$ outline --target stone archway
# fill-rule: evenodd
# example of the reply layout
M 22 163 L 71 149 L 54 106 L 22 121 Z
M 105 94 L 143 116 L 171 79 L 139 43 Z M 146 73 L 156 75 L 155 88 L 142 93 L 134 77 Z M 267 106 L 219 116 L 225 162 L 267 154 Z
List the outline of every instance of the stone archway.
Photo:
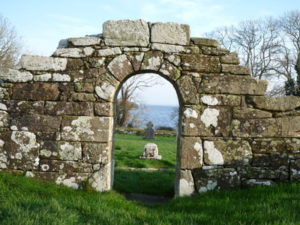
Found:
M 0 170 L 13 171 L 76 188 L 82 187 L 86 182 L 98 191 L 111 190 L 111 167 L 113 116 L 113 99 L 120 84 L 130 75 L 143 72 L 154 72 L 166 77 L 173 85 L 177 91 L 181 102 L 181 115 L 182 129 L 178 154 L 178 171 L 176 181 L 176 195 L 190 195 L 195 192 L 240 187 L 244 185 L 269 184 L 280 181 L 300 180 L 299 156 L 300 142 L 300 118 L 299 114 L 300 100 L 296 97 L 286 97 L 274 98 L 264 96 L 267 85 L 265 81 L 257 80 L 251 77 L 248 68 L 239 65 L 237 54 L 221 48 L 215 40 L 199 38 L 190 38 L 189 26 L 175 23 L 148 23 L 141 20 L 133 21 L 107 21 L 103 26 L 103 35 L 62 40 L 52 57 L 46 57 L 23 55 L 21 61 L 21 69 L 8 71 L 1 74 L 0 103 Z

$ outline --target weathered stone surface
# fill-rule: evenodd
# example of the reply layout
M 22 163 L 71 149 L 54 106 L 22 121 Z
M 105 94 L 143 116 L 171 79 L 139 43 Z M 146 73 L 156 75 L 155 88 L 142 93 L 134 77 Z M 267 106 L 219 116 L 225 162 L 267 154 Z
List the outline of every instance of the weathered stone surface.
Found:
M 197 45 L 211 47 L 218 47 L 220 45 L 218 41 L 216 40 L 205 38 L 191 38 L 192 42 Z
M 63 115 L 82 116 L 92 116 L 93 114 L 94 109 L 93 108 L 93 104 L 90 102 L 53 102 L 47 101 L 45 105 L 45 114 L 54 115 Z
M 155 23 L 151 24 L 151 42 L 154 43 L 163 43 L 170 44 L 185 45 L 189 45 L 190 39 L 190 30 L 189 26 L 184 24 L 170 23 L 164 23 L 158 22 L 160 23 Z
M 80 160 L 82 157 L 82 152 L 81 143 L 77 142 L 59 142 L 58 145 L 58 155 L 59 159 L 64 160 Z
M 113 115 L 113 107 L 112 103 L 95 103 L 95 115 L 99 116 L 103 116 L 110 117 Z
M 251 165 L 255 167 L 269 167 L 278 168 L 282 166 L 284 166 L 288 167 L 289 165 L 288 154 L 286 153 L 274 153 L 272 154 L 254 154 L 252 160 Z
M 8 104 L 8 110 L 10 113 L 17 114 L 22 114 L 20 115 L 29 114 L 43 114 L 44 112 L 44 101 L 14 101 L 10 100 Z
M 112 185 L 111 178 L 111 164 L 106 164 L 106 165 L 101 167 L 98 171 L 94 172 L 90 178 L 89 177 L 88 182 L 92 187 L 93 188 L 98 191 L 107 191 L 111 189 L 111 183 Z
M 9 126 L 9 117 L 8 113 L 4 111 L 0 111 L 0 128 Z
M 272 117 L 272 113 L 266 111 L 255 109 L 250 108 L 246 108 L 234 107 L 233 110 L 233 118 L 236 119 L 251 119 L 266 118 L 270 118 Z
M 98 52 L 99 56 L 110 56 L 122 54 L 121 48 L 120 47 L 116 47 L 114 48 L 100 49 Z
M 279 97 L 261 96 L 253 96 L 249 97 L 249 102 L 253 103 L 256 108 L 261 109 L 273 111 L 288 111 L 293 110 L 298 107 L 300 107 L 300 97 L 292 96 Z
M 176 82 L 179 89 L 179 91 L 181 94 L 182 99 L 185 104 L 195 104 L 199 103 L 199 96 L 198 91 L 195 84 L 194 85 L 193 79 L 189 76 L 183 76 Z
M 26 55 L 22 55 L 20 62 L 21 67 L 24 69 L 35 71 L 37 70 L 40 71 L 62 71 L 66 69 L 67 63 L 67 59 L 63 58 L 57 58 L 40 56 Z
M 142 20 L 120 20 L 116 21 L 108 21 L 103 24 L 103 34 L 105 42 L 106 45 L 111 46 L 138 46 L 147 47 L 149 43 L 150 35 L 149 27 L 147 22 Z
M 194 179 L 195 185 L 198 192 L 205 192 L 213 190 L 224 189 L 230 189 L 239 187 L 241 182 L 240 177 L 237 172 L 234 168 L 213 168 L 211 169 L 194 169 L 192 172 Z
M 160 160 L 162 159 L 162 156 L 160 155 L 159 154 L 158 146 L 154 143 L 148 143 L 144 145 L 144 149 L 143 154 L 138 158 L 143 159 Z
M 200 54 L 196 54 L 192 55 L 193 54 L 187 54 L 182 56 L 182 64 L 183 70 L 193 71 L 200 72 L 204 72 L 211 73 L 220 72 L 221 70 L 221 63 L 220 65 L 219 57 L 202 55 Z
M 202 93 L 221 94 L 240 94 L 259 95 L 263 95 L 265 92 L 267 88 L 267 82 L 262 80 L 258 80 L 250 77 L 238 76 L 229 75 L 223 76 L 213 75 L 209 75 L 211 76 L 204 76 L 202 77 L 202 81 L 200 85 L 200 89 Z
M 141 68 L 143 70 L 149 70 L 158 71 L 160 68 L 163 61 L 163 54 L 161 52 L 157 51 L 150 51 L 145 53 Z
M 268 167 L 244 167 L 240 168 L 239 172 L 241 177 L 243 178 L 250 179 L 265 179 L 280 180 L 284 180 L 288 179 L 289 175 L 288 169 L 286 166 L 282 166 L 278 168 Z
M 251 143 L 252 151 L 255 153 L 274 153 L 287 152 L 293 149 L 295 148 L 288 148 L 288 146 L 287 142 L 290 142 L 291 144 L 290 140 L 271 138 L 260 138 L 258 139 L 254 139 Z M 300 146 L 300 140 L 299 142 L 299 148 Z
M 131 63 L 134 70 L 135 71 L 139 71 L 141 67 L 141 63 L 142 63 L 144 57 L 144 53 L 133 53 L 127 56 L 129 59 Z
M 101 41 L 102 40 L 98 37 L 81 37 L 77 38 L 69 38 L 68 40 L 72 45 L 77 46 L 84 46 L 99 45 Z
M 96 101 L 96 99 L 94 95 L 95 94 L 89 93 L 73 93 L 72 96 L 72 100 L 75 101 L 84 102 L 89 101 L 87 102 L 92 102 Z
M 33 75 L 29 72 L 21 72 L 17 70 L 12 69 L 8 69 L 8 71 L 0 72 L 0 80 L 4 81 L 13 82 L 27 82 L 32 80 L 33 79 Z
M 80 116 L 78 117 L 67 117 L 63 118 L 62 123 L 62 129 L 61 136 L 62 140 L 67 141 L 80 141 L 101 142 L 106 142 L 110 140 L 112 133 L 112 125 L 113 119 L 110 117 L 96 117 Z
M 37 168 L 39 164 L 39 159 L 38 152 L 39 144 L 37 143 L 36 136 L 34 133 L 26 131 L 13 131 L 10 137 L 10 141 L 6 143 L 6 148 L 9 153 L 10 163 L 10 167 L 14 169 L 18 169 L 29 170 Z
M 248 67 L 237 65 L 222 64 L 222 71 L 223 73 L 227 73 L 237 75 L 250 75 L 250 69 Z
M 83 148 L 83 160 L 84 162 L 93 163 L 107 164 L 108 163 L 111 161 L 111 143 L 84 143 Z
M 239 139 L 235 140 L 231 139 L 226 140 L 220 139 L 209 139 L 204 141 L 204 161 L 206 165 L 247 165 L 252 157 L 252 153 L 250 144 L 245 140 Z
M 54 178 L 56 184 L 61 185 L 63 185 L 74 189 L 78 189 L 83 187 L 85 183 L 89 176 L 89 173 L 75 173 L 68 171 L 70 172 L 64 173 L 58 173 L 53 174 Z M 41 171 L 39 174 L 38 172 L 38 176 L 44 176 L 47 174 L 48 174 L 52 172 L 47 172 L 44 174 L 43 175 Z M 43 179 L 42 177 L 40 178 Z
M 75 83 L 75 91 L 78 92 L 82 92 L 93 93 L 94 91 L 94 84 L 92 83 L 87 82 L 84 82 L 80 83 Z
M 41 171 L 46 172 L 57 172 L 62 173 L 66 172 L 71 173 L 69 172 L 76 173 L 92 173 L 92 165 L 90 164 L 80 162 L 80 163 L 75 161 L 71 161 L 51 160 L 46 160 L 44 159 L 40 161 L 40 163 L 39 167 Z
M 59 96 L 60 92 L 57 84 L 47 83 L 23 83 L 21 84 L 17 84 L 14 86 L 14 90 L 12 94 L 12 99 L 19 100 L 34 100 L 32 101 L 38 100 L 36 101 L 43 100 L 57 100 Z
M 96 86 L 95 91 L 97 95 L 98 96 L 102 99 L 104 100 L 111 101 L 109 102 L 113 101 L 114 96 L 116 91 L 116 88 L 112 85 L 106 82 L 101 83 L 99 86 Z
M 274 181 L 270 180 L 262 179 L 248 179 L 250 180 L 246 180 L 242 182 L 242 185 L 247 187 L 262 186 L 270 186 L 275 184 Z
M 108 67 L 109 71 L 120 81 L 122 81 L 124 78 L 134 72 L 131 64 L 127 57 L 123 54 L 114 58 L 109 64 Z
M 35 131 L 52 132 L 59 131 L 60 127 L 61 119 L 60 117 L 51 116 L 39 115 L 21 115 L 13 118 L 15 119 L 11 121 L 11 126 L 15 126 L 18 130 L 22 130 Z
M 176 66 L 179 66 L 181 63 L 181 59 L 179 55 L 171 54 L 169 54 L 164 57 L 171 63 Z
M 180 168 L 183 169 L 189 169 L 200 168 L 203 164 L 203 155 L 202 140 L 198 137 L 183 137 L 180 142 L 181 146 L 180 161 Z
M 89 56 L 90 56 L 94 53 L 94 49 L 90 47 L 86 47 L 82 49 L 80 48 L 60 48 L 56 50 L 53 54 L 53 56 L 63 57 L 78 58 Z
M 170 63 L 167 61 L 165 61 L 161 66 L 160 70 L 158 71 L 160 72 L 164 75 L 170 78 L 175 81 L 176 80 L 181 76 L 181 72 L 178 68 L 174 66 Z M 195 89 L 197 92 L 196 88 Z
M 58 82 L 67 82 L 71 81 L 71 77 L 67 74 L 63 74 L 55 73 L 52 75 L 52 80 Z
M 58 159 L 58 145 L 56 141 L 51 141 L 45 140 L 47 141 L 42 141 L 40 146 L 39 157 L 42 159 Z
M 44 82 L 48 81 L 52 79 L 52 74 L 48 73 L 44 73 L 46 74 L 37 75 L 33 76 L 33 80 L 39 82 Z
M 230 64 L 234 64 L 238 65 L 240 63 L 237 53 L 233 52 L 234 53 L 231 53 L 227 55 L 222 56 L 220 59 L 221 63 Z M 228 66 L 227 64 L 227 68 L 228 70 Z
M 203 104 L 211 106 L 217 105 L 222 106 L 240 106 L 241 104 L 241 96 L 233 95 L 222 95 L 216 94 L 218 95 L 200 95 L 200 99 Z
M 202 53 L 206 55 L 217 56 L 222 56 L 226 55 L 230 53 L 230 51 L 226 49 L 213 47 L 201 46 Z
M 168 53 L 182 53 L 186 52 L 186 49 L 182 46 L 166 44 L 153 43 L 152 45 L 151 43 L 151 49 L 153 50 L 157 50 Z
M 195 191 L 195 189 L 194 180 L 192 175 L 191 170 L 180 170 L 180 172 L 179 185 L 178 190 L 176 194 L 180 196 L 188 196 L 192 195 Z
M 197 108 L 195 107 L 183 108 L 183 121 L 182 134 L 186 136 L 221 136 L 225 137 L 229 136 L 230 130 L 231 118 L 231 114 L 230 110 L 224 107 L 216 107 L 212 108 L 204 107 Z

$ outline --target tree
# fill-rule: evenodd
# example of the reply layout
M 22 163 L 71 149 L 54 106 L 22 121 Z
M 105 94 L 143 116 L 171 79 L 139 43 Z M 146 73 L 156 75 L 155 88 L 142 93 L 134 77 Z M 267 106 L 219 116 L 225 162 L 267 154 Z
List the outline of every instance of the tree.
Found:
M 18 36 L 13 26 L 9 23 L 7 19 L 0 15 L 0 68 L 1 70 L 5 70 L 9 68 L 14 68 L 17 64 L 18 59 L 20 54 L 21 47 Z
M 137 75 L 132 77 L 125 82 L 122 86 L 117 97 L 116 107 L 117 121 L 117 125 L 120 127 L 124 127 L 129 121 L 132 117 L 133 116 L 131 111 L 138 108 L 139 106 L 135 103 L 137 102 L 136 95 L 138 91 L 142 91 L 143 89 L 160 83 L 158 79 L 158 75 L 144 74 L 140 75 Z

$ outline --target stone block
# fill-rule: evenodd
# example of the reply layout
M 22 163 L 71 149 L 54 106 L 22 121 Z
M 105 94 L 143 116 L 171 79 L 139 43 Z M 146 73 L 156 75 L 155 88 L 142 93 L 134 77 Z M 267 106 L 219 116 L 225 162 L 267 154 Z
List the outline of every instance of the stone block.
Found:
M 62 123 L 62 129 L 61 136 L 62 140 L 67 141 L 79 141 L 100 142 L 107 142 L 111 139 L 112 133 L 112 129 L 113 119 L 110 117 L 96 117 L 81 116 L 77 117 L 64 117 Z
M 206 165 L 213 165 L 211 166 L 220 165 L 245 165 L 249 164 L 251 157 L 252 159 L 252 154 L 251 147 L 248 141 L 240 139 L 226 139 L 226 140 L 218 138 L 213 138 L 211 139 L 206 139 L 204 142 L 204 161 Z
M 9 126 L 9 114 L 5 111 L 0 111 L 0 128 L 7 127 Z
M 52 80 L 55 82 L 69 82 L 71 81 L 71 77 L 67 74 L 63 74 L 55 73 L 53 74 L 52 75 Z
M 60 48 L 56 50 L 53 54 L 53 56 L 62 57 L 76 58 L 80 58 L 90 56 L 94 53 L 94 49 L 90 47 L 89 47 L 82 48 Z
M 114 77 L 120 81 L 122 81 L 124 78 L 133 73 L 133 69 L 131 64 L 128 58 L 124 54 L 114 58 L 108 65 L 108 69 L 114 76 Z
M 81 143 L 79 142 L 64 142 L 64 141 L 58 143 L 58 158 L 62 160 L 74 160 L 74 161 L 82 159 L 82 152 Z
M 82 83 L 77 82 L 76 84 L 75 82 L 75 90 L 76 92 L 80 92 L 93 93 L 94 91 L 94 84 L 92 83 L 84 82 L 80 82 Z
M 240 187 L 241 183 L 240 177 L 238 173 L 235 169 L 231 168 L 218 168 L 204 169 L 200 168 L 198 169 L 194 169 L 192 172 L 194 179 L 195 185 L 198 192 L 205 192 L 213 190 L 224 189 L 231 189 Z
M 198 104 L 199 102 L 199 96 L 198 91 L 196 85 L 193 81 L 193 79 L 189 76 L 184 76 L 179 79 L 176 82 L 179 89 L 179 92 L 183 101 L 184 104 Z
M 151 42 L 154 43 L 177 44 L 175 45 L 189 45 L 190 39 L 190 28 L 189 26 L 185 24 L 170 23 L 166 23 L 158 22 L 160 23 L 155 23 L 151 24 Z
M 112 48 L 102 49 L 98 50 L 98 55 L 101 56 L 111 56 L 118 55 L 122 54 L 121 48 L 119 47 L 114 47 L 116 48 Z
M 254 95 L 264 95 L 265 92 L 267 88 L 267 82 L 262 80 L 258 80 L 251 77 L 241 76 L 225 75 L 227 76 L 214 75 L 211 75 L 207 76 L 202 76 L 202 81 L 200 85 L 200 90 L 202 93 L 219 94 L 240 94 L 245 95 L 243 94 Z
M 207 73 L 217 73 L 221 72 L 221 65 L 219 59 L 219 57 L 214 56 L 210 56 L 199 54 L 186 54 L 181 57 L 182 59 L 182 64 L 183 70 L 200 72 Z
M 202 46 L 212 47 L 216 47 L 215 48 L 219 46 L 220 45 L 218 41 L 213 39 L 203 38 L 191 38 L 191 40 L 194 44 Z
M 112 177 L 111 171 L 112 171 L 111 165 L 110 163 L 103 166 L 98 170 L 93 173 L 92 176 L 89 177 L 88 182 L 91 186 L 93 188 L 97 191 L 107 191 L 111 190 L 112 186 L 111 187 L 112 183 L 111 179 Z
M 24 72 L 19 71 L 14 69 L 8 69 L 8 71 L 1 71 L 0 74 L 0 80 L 10 82 L 27 82 L 32 80 L 33 79 L 33 75 L 29 72 L 24 71 Z
M 22 115 L 14 117 L 14 118 L 11 122 L 11 126 L 15 126 L 17 130 L 40 131 L 43 132 L 54 132 L 59 131 L 61 122 L 61 118 L 60 117 L 52 116 L 40 115 L 36 115 L 30 114 L 32 115 Z
M 94 95 L 95 94 L 89 93 L 72 93 L 72 99 L 73 101 L 84 102 L 92 102 L 96 101 L 96 99 Z
M 237 75 L 250 75 L 250 69 L 248 67 L 237 65 L 222 64 L 222 71 L 223 73 L 227 73 Z
M 131 63 L 134 70 L 135 71 L 139 71 L 141 67 L 141 63 L 142 63 L 144 57 L 144 53 L 130 53 L 132 54 L 128 54 L 127 56 L 129 59 Z
M 37 82 L 43 82 L 50 81 L 52 78 L 52 74 L 48 73 L 44 73 L 46 74 L 35 75 L 33 76 L 33 80 Z
M 222 62 L 220 63 L 229 64 L 233 64 L 238 65 L 240 63 L 239 58 L 237 54 L 238 53 L 232 52 L 234 53 L 231 53 L 227 55 L 221 56 L 220 61 Z
M 62 71 L 66 69 L 67 63 L 67 59 L 63 58 L 57 58 L 41 56 L 26 55 L 22 55 L 20 62 L 21 68 L 28 70 L 37 71 Z
M 111 143 L 84 143 L 83 146 L 83 161 L 88 163 L 105 164 L 109 163 L 111 160 L 111 154 L 112 147 Z
M 165 62 L 161 65 L 161 67 L 159 71 L 160 72 L 167 77 L 172 78 L 170 79 L 176 81 L 181 75 L 181 71 L 175 66 L 167 61 L 163 61 Z M 197 91 L 197 90 L 195 87 L 194 89 Z
M 13 88 L 12 95 L 12 99 L 17 100 L 30 100 L 37 101 L 42 100 L 40 101 L 51 100 L 57 100 L 60 94 L 60 91 L 58 87 L 58 84 L 46 83 L 21 83 L 19 84 L 15 84 Z
M 234 107 L 233 110 L 233 118 L 236 119 L 255 119 L 266 118 L 270 118 L 272 117 L 272 113 L 265 111 L 256 109 L 248 108 L 242 107 L 244 108 L 238 107 Z
M 180 142 L 181 146 L 180 159 L 180 168 L 183 169 L 189 169 L 200 168 L 203 164 L 203 157 L 202 140 L 198 137 L 182 137 Z
M 294 147 L 290 148 L 287 143 L 288 142 L 292 144 L 292 142 L 287 139 L 275 138 L 256 138 L 258 139 L 254 139 L 251 143 L 252 151 L 255 153 L 263 154 L 278 153 L 293 151 Z M 299 146 L 297 147 L 300 147 L 300 143 L 299 141 Z
M 228 54 L 231 52 L 228 50 L 223 48 L 209 47 L 205 46 L 201 46 L 202 53 L 205 55 L 216 56 L 223 56 Z
M 100 116 L 105 116 L 109 117 L 113 115 L 113 104 L 111 103 L 95 103 L 95 115 Z
M 282 166 L 278 168 L 270 167 L 241 167 L 239 170 L 239 171 L 241 178 L 250 179 L 260 179 L 277 180 L 282 181 L 287 180 L 289 176 L 289 172 L 288 167 L 284 166 Z
M 58 145 L 56 141 L 52 141 L 46 140 L 44 141 L 42 141 L 40 145 L 39 157 L 42 159 L 58 159 Z
M 289 111 L 293 110 L 298 107 L 300 107 L 300 97 L 294 96 L 275 97 L 265 96 L 250 96 L 248 100 L 251 103 L 257 108 L 260 109 L 274 111 Z
M 99 45 L 101 41 L 102 40 L 98 37 L 81 37 L 77 38 L 69 38 L 68 40 L 72 45 L 77 46 L 84 46 Z
M 80 162 L 80 163 L 75 161 L 71 161 L 51 160 L 46 160 L 44 159 L 40 161 L 39 170 L 43 172 L 57 172 L 64 173 L 62 172 L 71 173 L 92 173 L 92 165 L 90 164 Z
M 102 99 L 107 101 L 112 102 L 114 98 L 116 90 L 116 87 L 106 82 L 102 82 L 99 86 L 96 86 L 95 91 L 98 97 Z
M 158 43 L 154 43 L 150 45 L 152 50 L 156 50 L 161 51 L 167 53 L 182 53 L 186 52 L 186 51 L 185 47 L 177 45 L 163 44 Z
M 189 196 L 193 194 L 194 194 L 195 190 L 194 180 L 192 175 L 191 170 L 180 170 L 179 187 L 177 192 L 176 195 L 181 196 Z
M 61 115 L 80 116 L 93 116 L 94 109 L 93 108 L 93 103 L 89 102 L 55 102 L 47 101 L 45 105 L 45 114 L 52 115 Z
M 201 103 L 202 103 L 209 106 L 240 106 L 241 104 L 241 96 L 233 95 L 222 95 L 218 94 L 216 95 L 200 95 L 200 97 Z
M 162 53 L 158 51 L 150 51 L 145 53 L 141 68 L 143 70 L 149 70 L 158 71 L 160 69 L 161 65 L 163 62 L 163 53 Z
M 147 47 L 149 44 L 150 34 L 149 27 L 147 22 L 142 20 L 121 20 L 115 21 L 109 20 L 111 21 L 106 21 L 103 25 L 103 35 L 105 42 L 106 46 L 138 46 Z

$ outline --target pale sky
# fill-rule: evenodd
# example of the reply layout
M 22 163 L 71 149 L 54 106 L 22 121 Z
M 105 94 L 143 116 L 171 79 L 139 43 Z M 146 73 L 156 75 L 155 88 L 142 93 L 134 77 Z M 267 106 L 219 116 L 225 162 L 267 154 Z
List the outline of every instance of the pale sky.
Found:
M 143 19 L 147 21 L 154 22 L 158 21 L 190 24 L 192 36 L 199 36 L 219 26 L 235 24 L 242 20 L 251 19 L 257 19 L 266 16 L 278 17 L 287 11 L 300 9 L 300 0 L 189 0 L 83 0 L 0 0 L 0 14 L 8 18 L 11 24 L 15 26 L 17 32 L 22 38 L 25 53 L 50 56 L 56 48 L 60 39 L 84 36 L 88 34 L 97 34 L 102 32 L 102 23 L 108 20 L 129 19 Z M 151 98 L 147 97 L 146 104 L 173 105 L 177 104 L 176 94 L 172 97 L 170 86 L 149 88 L 146 92 L 151 92 Z M 160 96 L 169 96 L 163 98 Z

